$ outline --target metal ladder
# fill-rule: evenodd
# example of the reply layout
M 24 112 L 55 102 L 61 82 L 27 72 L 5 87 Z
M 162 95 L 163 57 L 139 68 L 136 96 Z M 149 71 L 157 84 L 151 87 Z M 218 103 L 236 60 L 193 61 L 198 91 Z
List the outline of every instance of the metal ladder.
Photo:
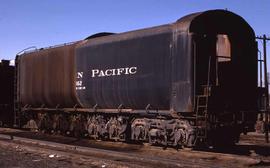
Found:
M 196 135 L 197 139 L 201 139 L 202 140 L 207 138 L 207 126 L 208 110 L 208 106 L 209 90 L 209 86 L 207 86 L 207 90 L 205 94 L 196 96 L 197 100 L 196 105 L 196 123 L 198 131 L 197 131 Z M 197 124 L 200 123 L 200 125 Z
M 18 88 L 19 90 L 19 84 L 17 83 L 19 76 L 18 71 L 19 73 L 19 66 L 18 64 L 19 60 L 19 56 L 17 55 L 15 60 L 14 77 L 14 106 L 13 108 L 14 112 L 14 116 L 13 127 L 18 128 L 16 127 L 20 127 L 20 112 L 19 97 L 19 93 Z
M 211 65 L 211 61 L 212 57 L 210 54 L 209 58 L 208 67 L 207 81 L 207 85 L 203 85 L 202 87 L 203 89 L 203 94 L 201 95 L 197 95 L 196 98 L 196 117 L 195 121 L 197 129 L 196 134 L 196 141 L 199 140 L 204 141 L 207 137 L 207 129 L 208 111 L 208 99 L 210 95 L 210 83 Z M 202 122 L 199 124 L 197 123 Z

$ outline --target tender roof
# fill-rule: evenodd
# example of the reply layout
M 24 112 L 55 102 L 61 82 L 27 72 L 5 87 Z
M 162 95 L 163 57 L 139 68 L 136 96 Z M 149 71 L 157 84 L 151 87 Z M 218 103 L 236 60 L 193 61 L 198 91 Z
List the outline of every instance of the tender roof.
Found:
M 247 22 L 240 16 L 232 12 L 225 10 L 207 10 L 209 11 L 195 13 L 185 16 L 181 18 L 175 22 L 180 26 L 178 26 L 180 31 L 194 32 L 199 33 L 208 33 L 210 32 L 215 33 L 215 31 L 219 31 L 219 33 L 223 31 L 226 32 L 232 33 L 236 32 L 243 33 L 247 33 L 251 35 L 251 36 L 255 36 L 255 34 L 253 30 Z

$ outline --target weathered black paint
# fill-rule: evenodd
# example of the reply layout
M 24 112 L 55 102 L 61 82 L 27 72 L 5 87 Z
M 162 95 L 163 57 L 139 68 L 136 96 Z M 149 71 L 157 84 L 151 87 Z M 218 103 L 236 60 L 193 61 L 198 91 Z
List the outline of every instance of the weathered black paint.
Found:
M 200 93 L 201 85 L 205 85 L 206 83 L 207 66 L 209 61 L 209 57 L 212 56 L 211 64 L 212 66 L 210 82 L 212 93 L 210 100 L 212 111 L 216 113 L 220 113 L 226 111 L 236 112 L 236 114 L 240 119 L 241 117 L 240 111 L 249 111 L 250 115 L 254 116 L 257 110 L 257 98 L 256 94 L 257 90 L 257 50 L 254 32 L 244 19 L 237 15 L 227 11 L 217 10 L 213 11 L 209 11 L 202 13 L 199 15 L 191 15 L 192 20 L 190 23 L 189 31 L 193 33 L 193 41 L 196 45 L 196 94 Z M 227 34 L 231 44 L 231 61 L 227 62 L 220 62 L 216 63 L 214 59 L 216 52 L 216 42 L 218 34 Z M 218 84 L 216 84 L 216 77 L 218 77 Z M 256 117 L 252 119 L 255 121 Z M 214 68 L 217 66 L 217 70 Z
M 229 66 L 220 64 L 220 67 L 225 66 L 221 72 L 211 71 L 211 80 L 210 84 L 216 92 L 212 97 L 214 104 L 221 105 L 223 111 L 226 105 L 235 110 L 256 110 L 256 85 L 257 73 L 256 54 L 254 32 L 246 22 L 239 16 L 227 11 L 219 10 L 214 10 L 201 13 L 196 13 L 184 17 L 173 24 L 108 36 L 95 39 L 91 39 L 80 44 L 76 50 L 76 71 L 85 73 L 82 82 L 86 90 L 77 90 L 77 94 L 82 107 L 92 107 L 96 105 L 100 108 L 117 108 L 121 105 L 126 108 L 137 109 L 144 109 L 149 103 L 153 109 L 169 110 L 179 112 L 189 112 L 194 111 L 195 101 L 195 95 L 202 94 L 201 85 L 206 85 L 209 56 L 215 56 L 215 48 L 216 36 L 219 34 L 225 34 L 229 36 L 232 44 L 232 61 Z M 132 67 L 137 66 L 137 74 L 133 75 L 115 76 L 96 78 L 91 78 L 91 69 L 104 69 L 113 68 Z M 222 83 L 218 86 L 214 86 L 214 73 L 219 73 L 220 79 Z M 211 66 L 216 66 L 212 59 Z M 246 79 L 240 80 L 239 75 Z M 252 97 L 245 94 L 250 93 Z M 247 106 L 245 102 L 249 102 Z
M 123 33 L 87 39 L 73 45 L 71 53 L 65 47 L 44 49 L 46 50 L 22 55 L 20 66 L 24 68 L 20 70 L 20 91 L 22 104 L 27 104 L 36 107 L 40 106 L 53 107 L 60 105 L 64 107 L 74 107 L 77 103 L 82 108 L 90 108 L 113 109 L 122 108 L 138 110 L 144 110 L 147 106 L 151 109 L 166 110 L 178 112 L 194 112 L 195 102 L 195 95 L 203 94 L 201 88 L 207 77 L 207 67 L 209 56 L 216 54 L 213 48 L 217 34 L 225 34 L 229 36 L 232 48 L 232 62 L 228 65 L 219 65 L 224 69 L 220 72 L 220 85 L 213 87 L 212 102 L 212 108 L 218 112 L 226 110 L 239 111 L 256 111 L 256 97 L 257 69 L 255 39 L 254 33 L 250 26 L 239 16 L 225 10 L 213 10 L 200 13 L 191 14 L 180 19 L 175 23 L 156 27 Z M 137 67 L 137 73 L 127 75 L 100 77 L 91 78 L 92 69 L 114 69 L 126 67 Z M 76 90 L 76 81 L 82 81 L 83 90 Z M 83 72 L 83 79 L 76 79 L 76 72 Z M 214 82 L 215 71 L 211 71 L 211 86 Z M 38 59 L 40 66 L 36 66 L 34 59 Z M 63 67 L 69 67 L 70 71 L 63 71 Z M 43 76 L 44 84 L 37 79 Z M 27 69 L 25 65 L 29 65 L 32 69 Z M 57 75 L 54 71 L 60 73 L 57 81 Z M 63 83 L 69 87 L 61 87 Z M 211 60 L 211 66 L 216 64 Z M 53 71 L 48 73 L 51 66 Z M 38 77 L 35 79 L 30 75 Z M 64 73 L 68 78 L 63 77 Z
M 76 51 L 76 66 L 77 72 L 83 72 L 82 84 L 87 88 L 84 90 L 77 90 L 77 94 L 83 107 L 92 107 L 96 104 L 98 104 L 99 108 L 118 108 L 118 106 L 122 104 L 124 108 L 141 109 L 145 109 L 148 104 L 151 104 L 151 108 L 160 109 L 169 109 L 170 103 L 171 80 L 172 46 L 172 33 L 170 25 L 166 25 L 166 26 L 114 35 L 97 39 L 90 40 L 78 47 Z M 125 67 L 137 67 L 137 73 L 117 76 L 99 77 L 92 77 L 91 74 L 92 69 L 124 68 Z
M 147 137 L 150 143 L 159 143 L 166 146 L 170 140 L 170 144 L 190 146 L 195 145 L 194 139 L 207 142 L 231 144 L 237 141 L 241 132 L 255 123 L 257 111 L 257 59 L 255 37 L 253 30 L 240 16 L 225 10 L 212 10 L 186 16 L 171 24 L 118 34 L 103 33 L 94 35 L 80 42 L 67 46 L 61 46 L 44 49 L 24 54 L 18 57 L 18 71 L 17 88 L 19 104 L 25 107 L 19 110 L 26 112 L 37 112 L 38 123 L 47 122 L 46 127 L 42 126 L 38 129 L 50 129 L 50 123 L 69 124 L 72 132 L 76 127 L 83 131 L 82 125 L 87 126 L 88 133 L 96 138 L 108 134 L 110 139 L 124 140 L 126 136 L 136 140 L 141 138 L 147 141 Z M 92 70 L 99 70 L 118 69 L 123 67 L 126 71 L 120 75 L 108 75 L 104 74 L 94 75 Z M 217 55 L 231 58 L 226 61 L 219 61 Z M 207 98 L 202 106 L 198 103 L 201 97 Z M 66 113 L 67 121 L 63 117 L 61 112 L 77 112 L 75 113 Z M 183 137 L 189 137 L 186 142 L 182 142 Z M 42 115 L 54 116 L 42 119 Z M 52 129 L 61 130 L 60 125 Z M 124 129 L 131 128 L 131 134 Z M 141 133 L 148 136 L 140 137 Z M 203 107 L 203 110 L 199 111 L 199 107 Z M 53 111 L 60 114 L 55 115 Z M 156 116 L 163 116 L 162 119 Z

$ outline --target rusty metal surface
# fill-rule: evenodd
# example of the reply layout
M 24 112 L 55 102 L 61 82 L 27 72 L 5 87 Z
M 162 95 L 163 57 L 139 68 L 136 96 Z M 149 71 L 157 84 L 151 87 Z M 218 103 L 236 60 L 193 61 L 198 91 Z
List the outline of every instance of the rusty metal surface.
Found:
M 27 53 L 20 56 L 19 63 L 19 77 L 18 81 L 19 85 L 20 101 L 22 106 L 29 105 L 33 107 L 57 107 L 55 106 L 64 107 L 73 107 L 77 102 L 75 90 L 75 82 L 74 51 L 76 43 L 74 44 L 68 45 L 36 51 L 36 52 Z

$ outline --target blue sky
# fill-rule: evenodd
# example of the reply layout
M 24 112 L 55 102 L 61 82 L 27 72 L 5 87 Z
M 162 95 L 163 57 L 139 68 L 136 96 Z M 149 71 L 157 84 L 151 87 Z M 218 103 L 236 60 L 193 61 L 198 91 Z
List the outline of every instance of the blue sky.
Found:
M 212 9 L 227 9 L 240 15 L 253 27 L 257 35 L 265 34 L 270 36 L 270 0 L 264 0 L 257 1 L 253 0 L 199 0 L 113 0 L 45 0 L 41 1 L 35 0 L 1 0 L 0 9 L 0 59 L 13 59 L 18 52 L 30 46 L 35 46 L 39 48 L 69 42 L 76 41 L 87 37 L 92 34 L 105 31 L 117 33 L 169 23 L 173 22 L 185 15 L 190 13 Z

